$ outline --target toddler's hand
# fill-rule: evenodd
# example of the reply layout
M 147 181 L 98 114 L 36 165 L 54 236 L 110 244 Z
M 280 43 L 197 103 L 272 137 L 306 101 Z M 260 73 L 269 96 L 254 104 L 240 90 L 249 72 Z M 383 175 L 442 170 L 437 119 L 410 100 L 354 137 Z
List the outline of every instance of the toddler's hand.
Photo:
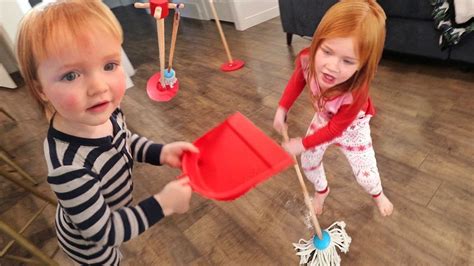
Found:
M 305 151 L 305 147 L 303 146 L 302 139 L 300 138 L 291 138 L 289 141 L 285 142 L 282 143 L 283 148 L 288 152 L 291 154 L 296 156 L 300 154 L 304 151 Z
M 282 135 L 283 129 L 287 129 L 286 118 L 287 112 L 284 108 L 280 107 L 279 106 L 275 114 L 273 125 L 274 129 Z
M 199 152 L 198 148 L 193 145 L 192 143 L 179 141 L 181 142 L 175 142 L 164 145 L 160 156 L 160 163 L 162 164 L 166 164 L 172 167 L 176 168 L 180 168 L 181 166 L 182 156 L 183 152 L 188 151 L 197 153 Z
M 169 182 L 163 189 L 162 191 L 154 196 L 162 208 L 164 215 L 168 216 L 174 213 L 182 213 L 186 212 L 189 208 L 192 190 L 189 184 L 189 177 L 186 176 L 181 179 Z

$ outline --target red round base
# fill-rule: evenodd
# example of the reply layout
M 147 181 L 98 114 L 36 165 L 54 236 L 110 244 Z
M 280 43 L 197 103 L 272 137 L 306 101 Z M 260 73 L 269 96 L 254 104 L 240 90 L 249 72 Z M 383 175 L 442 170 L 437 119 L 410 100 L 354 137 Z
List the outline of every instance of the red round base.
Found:
M 222 64 L 221 66 L 221 70 L 225 72 L 229 72 L 232 71 L 237 70 L 243 67 L 245 63 L 244 61 L 240 60 L 236 59 L 238 60 L 233 60 L 233 61 L 231 64 L 230 62 Z
M 160 78 L 161 76 L 159 71 L 149 78 L 149 79 L 147 83 L 147 93 L 150 99 L 162 102 L 171 100 L 177 93 L 179 89 L 179 80 L 176 80 L 176 82 L 173 86 L 173 87 L 168 86 L 164 87 L 162 85 L 160 82 Z

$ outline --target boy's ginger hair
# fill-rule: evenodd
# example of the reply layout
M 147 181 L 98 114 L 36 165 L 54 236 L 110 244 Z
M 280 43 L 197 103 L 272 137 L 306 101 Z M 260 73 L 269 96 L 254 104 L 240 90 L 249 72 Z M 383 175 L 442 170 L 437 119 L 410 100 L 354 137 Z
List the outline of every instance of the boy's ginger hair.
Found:
M 58 53 L 67 47 L 73 52 L 89 41 L 88 33 L 94 30 L 107 33 L 116 38 L 122 43 L 123 41 L 123 33 L 120 25 L 116 18 L 109 8 L 99 0 L 58 0 L 40 3 L 29 11 L 21 20 L 17 40 L 16 53 L 19 64 L 20 71 L 25 81 L 25 84 L 30 93 L 43 110 L 48 118 L 55 112 L 53 107 L 41 97 L 42 88 L 38 76 L 38 68 L 41 61 L 50 56 Z

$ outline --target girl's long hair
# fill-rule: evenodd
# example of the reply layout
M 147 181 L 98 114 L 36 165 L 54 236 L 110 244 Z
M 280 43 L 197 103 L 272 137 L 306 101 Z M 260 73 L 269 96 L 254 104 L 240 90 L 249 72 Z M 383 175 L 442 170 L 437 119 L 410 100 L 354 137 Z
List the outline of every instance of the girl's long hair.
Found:
M 323 17 L 313 36 L 310 51 L 308 81 L 315 77 L 315 55 L 321 44 L 327 39 L 353 37 L 355 40 L 356 50 L 359 60 L 359 68 L 353 76 L 343 83 L 337 85 L 325 91 L 320 95 L 313 98 L 317 106 L 321 107 L 327 99 L 340 95 L 346 92 L 351 92 L 358 89 L 367 90 L 358 92 L 358 95 L 365 97 L 368 96 L 368 88 L 375 75 L 383 50 L 386 32 L 385 27 L 385 22 L 386 16 L 383 10 L 375 0 L 342 0 L 330 8 Z

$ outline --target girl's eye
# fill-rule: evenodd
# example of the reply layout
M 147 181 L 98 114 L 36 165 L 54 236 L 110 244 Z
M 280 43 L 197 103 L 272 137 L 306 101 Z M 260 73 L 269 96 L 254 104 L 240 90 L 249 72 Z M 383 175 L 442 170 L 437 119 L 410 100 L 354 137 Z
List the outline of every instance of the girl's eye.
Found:
M 67 73 L 63 76 L 61 80 L 68 81 L 73 81 L 80 76 L 79 75 L 79 74 L 75 72 L 71 72 Z
M 356 64 L 352 61 L 348 60 L 344 60 L 344 64 L 345 63 L 349 65 L 353 65 Z
M 330 51 L 325 49 L 322 50 L 324 54 L 329 55 L 330 55 Z
M 104 70 L 107 71 L 112 71 L 116 68 L 118 64 L 114 63 L 108 63 L 104 66 Z

